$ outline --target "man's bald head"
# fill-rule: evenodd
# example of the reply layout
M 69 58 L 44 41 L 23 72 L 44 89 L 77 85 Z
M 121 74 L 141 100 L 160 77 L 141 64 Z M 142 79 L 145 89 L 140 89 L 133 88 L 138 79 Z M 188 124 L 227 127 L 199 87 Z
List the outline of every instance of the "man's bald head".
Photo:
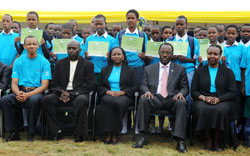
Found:
M 70 60 L 70 61 L 74 61 L 78 60 L 80 52 L 81 52 L 80 43 L 78 41 L 72 40 L 74 41 L 69 42 L 67 46 L 67 50 Z

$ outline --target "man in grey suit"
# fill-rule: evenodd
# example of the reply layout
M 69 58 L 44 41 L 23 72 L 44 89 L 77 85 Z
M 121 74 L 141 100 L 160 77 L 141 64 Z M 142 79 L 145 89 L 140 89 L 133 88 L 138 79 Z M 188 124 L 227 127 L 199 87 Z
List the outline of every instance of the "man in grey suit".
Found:
M 150 114 L 152 110 L 168 110 L 172 112 L 175 117 L 174 133 L 174 137 L 177 141 L 177 150 L 184 153 L 186 152 L 185 139 L 186 134 L 187 116 L 187 109 L 185 97 L 188 95 L 189 90 L 188 85 L 188 81 L 186 72 L 185 67 L 171 62 L 174 50 L 172 45 L 168 43 L 163 43 L 159 49 L 160 62 L 146 67 L 144 71 L 143 83 L 140 88 L 142 95 L 139 101 L 137 117 L 138 121 L 138 126 L 141 136 L 137 143 L 132 146 L 135 148 L 141 148 L 145 145 L 148 144 L 146 132 L 148 128 L 149 118 Z

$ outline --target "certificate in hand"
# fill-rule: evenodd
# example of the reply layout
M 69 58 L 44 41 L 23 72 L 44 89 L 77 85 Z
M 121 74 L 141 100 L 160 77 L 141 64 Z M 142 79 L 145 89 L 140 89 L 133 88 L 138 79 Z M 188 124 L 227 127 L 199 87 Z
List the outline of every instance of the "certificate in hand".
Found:
M 210 44 L 208 39 L 198 39 L 199 44 L 200 48 L 200 56 L 201 56 L 203 60 L 207 60 L 207 50 Z
M 142 52 L 143 38 L 139 37 L 138 37 L 123 35 L 122 37 L 121 46 L 125 51 L 136 52 Z
M 54 39 L 53 42 L 53 49 L 55 54 L 67 54 L 67 46 L 69 42 L 73 41 L 73 39 Z
M 24 44 L 24 39 L 28 36 L 32 36 L 36 37 L 36 40 L 37 38 L 39 45 L 42 39 L 43 34 L 43 30 L 39 30 L 33 29 L 23 28 L 21 31 L 21 43 Z
M 109 49 L 109 43 L 107 42 L 91 41 L 89 41 L 88 44 L 88 55 L 91 56 L 106 56 L 107 52 L 110 52 L 108 51 Z
M 184 42 L 174 41 L 166 41 L 171 44 L 172 44 L 172 45 L 174 48 L 174 55 L 180 55 L 187 56 L 188 46 L 188 42 Z
M 160 45 L 163 43 L 159 42 L 154 42 L 151 41 L 147 42 L 147 52 L 146 50 L 147 56 L 159 57 L 159 53 L 158 55 Z

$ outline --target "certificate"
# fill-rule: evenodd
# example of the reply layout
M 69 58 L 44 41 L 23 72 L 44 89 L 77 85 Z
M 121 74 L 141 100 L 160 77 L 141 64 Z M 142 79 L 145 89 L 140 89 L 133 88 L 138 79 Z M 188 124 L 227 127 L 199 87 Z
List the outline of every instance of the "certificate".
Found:
M 201 56 L 203 60 L 207 60 L 207 50 L 210 44 L 208 39 L 198 39 L 199 44 L 200 48 L 200 56 Z
M 174 48 L 174 55 L 180 55 L 187 56 L 188 46 L 188 42 L 184 42 L 174 41 L 167 41 L 167 43 L 170 43 Z
M 221 56 L 224 56 L 224 48 L 223 43 L 217 45 L 221 46 L 222 51 Z
M 121 46 L 125 51 L 136 52 L 142 52 L 143 40 L 145 38 L 131 36 L 123 35 L 122 37 Z
M 163 43 L 159 42 L 155 42 L 149 41 L 148 43 L 147 41 L 147 46 L 146 50 L 147 56 L 159 57 L 159 53 L 158 55 L 160 45 Z
M 105 42 L 93 41 L 89 41 L 88 44 L 88 55 L 91 56 L 106 56 L 107 54 L 108 51 L 109 53 L 109 42 Z
M 73 41 L 73 39 L 54 39 L 53 42 L 53 49 L 55 54 L 67 54 L 67 46 L 69 42 Z
M 21 31 L 21 43 L 24 44 L 24 39 L 28 36 L 32 36 L 36 37 L 36 40 L 37 38 L 39 45 L 42 39 L 43 34 L 43 30 L 39 30 L 33 29 L 23 28 Z

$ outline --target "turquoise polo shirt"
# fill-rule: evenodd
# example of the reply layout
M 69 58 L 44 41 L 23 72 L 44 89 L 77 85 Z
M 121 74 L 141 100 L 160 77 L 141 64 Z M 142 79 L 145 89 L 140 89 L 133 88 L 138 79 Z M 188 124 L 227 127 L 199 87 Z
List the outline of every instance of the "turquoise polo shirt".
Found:
M 84 52 L 88 52 L 88 42 L 91 41 L 107 42 L 109 43 L 109 47 L 108 51 L 109 53 L 111 49 L 118 46 L 118 44 L 116 44 L 115 39 L 111 36 L 106 33 L 108 32 L 106 32 L 101 36 L 96 35 L 98 34 L 93 34 L 89 36 L 86 40 L 86 41 L 84 45 Z M 102 68 L 106 66 L 107 66 L 107 57 L 105 56 L 106 57 L 100 56 L 90 56 L 90 59 L 89 59 L 94 65 L 94 72 L 96 73 L 100 73 Z
M 246 47 L 244 45 L 240 44 L 235 41 L 235 43 L 231 46 L 224 44 L 224 53 L 223 53 L 226 58 L 226 64 L 233 72 L 235 76 L 236 81 L 241 81 L 241 71 L 240 66 L 242 59 L 244 53 L 246 53 Z
M 42 80 L 50 80 L 52 79 L 51 72 L 50 64 L 48 60 L 42 56 L 41 55 L 37 55 L 36 57 L 32 59 L 27 56 L 29 55 L 23 55 L 19 57 L 19 58 L 15 60 L 12 72 L 12 78 L 16 78 L 19 80 L 18 83 L 19 86 L 32 87 L 40 87 L 42 82 Z
M 247 96 L 250 96 L 250 46 L 248 47 L 247 48 L 246 53 L 244 53 L 240 66 L 242 68 L 246 68 L 245 75 L 245 92 Z
M 187 73 L 189 73 L 195 70 L 195 66 L 198 66 L 199 65 L 198 58 L 200 55 L 200 51 L 198 39 L 197 40 L 194 36 L 194 54 L 193 58 L 196 59 L 196 63 L 194 64 L 195 63 L 182 62 L 178 60 L 179 59 L 172 61 L 174 62 L 181 65 L 185 67 Z M 182 37 L 186 37 L 185 41 L 184 41 L 181 39 L 177 40 L 177 34 L 175 37 L 173 41 L 188 42 L 188 36 L 186 33 L 185 36 Z M 189 44 L 188 45 L 188 50 L 186 56 L 186 57 L 191 58 L 191 50 Z M 166 39 L 166 42 L 168 42 L 168 39 Z
M 74 39 L 80 43 L 81 45 L 83 42 L 83 38 L 80 37 L 76 34 L 77 35 L 73 36 L 73 40 Z
M 128 63 L 129 66 L 134 67 L 142 67 L 144 65 L 144 61 L 139 57 L 138 58 L 138 53 L 135 52 L 125 51 Z M 125 34 L 124 35 L 136 37 L 139 37 L 139 33 L 137 28 L 134 32 L 130 32 L 127 27 Z M 148 39 L 146 34 L 144 32 L 145 46 L 144 48 L 146 52 L 146 50 Z M 120 41 L 119 43 L 119 35 L 120 31 L 117 35 L 116 39 L 116 43 L 118 46 L 120 42 L 121 43 Z
M 0 32 L 0 62 L 1 62 L 10 66 L 16 57 L 18 53 L 15 47 L 15 38 L 19 36 L 19 34 L 15 33 L 11 30 L 7 35 L 3 30 L 1 34 Z

